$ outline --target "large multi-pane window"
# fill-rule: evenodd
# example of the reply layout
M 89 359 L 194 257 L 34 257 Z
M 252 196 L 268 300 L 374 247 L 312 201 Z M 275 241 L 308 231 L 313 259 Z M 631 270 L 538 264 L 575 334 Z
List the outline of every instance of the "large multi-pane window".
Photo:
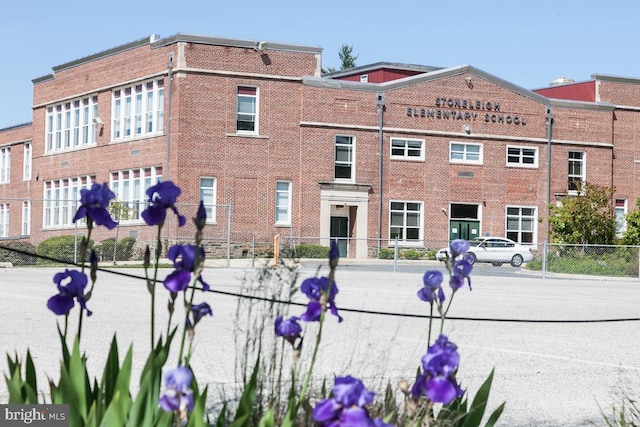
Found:
M 30 224 L 31 206 L 31 202 L 29 201 L 23 201 L 22 206 L 22 236 L 26 236 L 30 235 Z
M 423 233 L 422 226 L 422 202 L 408 201 L 390 201 L 390 225 L 389 238 L 393 241 L 397 240 L 402 243 L 413 242 L 418 242 L 422 240 Z
M 617 237 L 622 238 L 627 228 L 627 223 L 626 219 L 627 211 L 627 199 L 615 199 L 615 211 L 616 233 Z
M 77 209 L 80 198 L 80 190 L 84 188 L 89 188 L 95 180 L 95 176 L 82 176 L 52 180 L 44 182 L 44 213 L 43 224 L 44 228 L 70 227 L 74 225 L 73 218 Z
M 23 180 L 31 180 L 32 158 L 32 146 L 30 142 L 24 144 L 23 168 Z
M 482 155 L 482 144 L 477 144 L 466 143 L 450 142 L 450 163 L 460 163 L 481 164 L 483 160 Z
M 291 181 L 276 181 L 276 200 L 276 225 L 291 225 Z
M 0 204 L 0 237 L 9 237 L 9 212 L 10 204 Z
M 535 207 L 527 207 L 507 206 L 506 211 L 506 237 L 516 242 L 526 244 L 531 244 L 535 241 L 536 209 Z
M 538 149 L 534 147 L 523 147 L 507 146 L 507 166 L 534 167 L 538 167 Z
M 112 139 L 116 141 L 158 134 L 163 131 L 164 115 L 164 79 L 158 79 L 113 90 L 112 121 Z
M 353 136 L 337 135 L 335 137 L 335 181 L 346 181 L 353 182 L 355 179 L 355 173 L 354 152 L 355 144 Z
M 0 184 L 6 183 L 10 183 L 10 174 L 11 158 L 11 154 L 10 147 L 0 147 Z
M 148 188 L 158 183 L 161 179 L 162 172 L 161 167 L 146 167 L 116 171 L 111 173 L 111 183 L 110 187 L 116 196 L 115 203 L 121 203 L 123 208 L 114 219 L 119 222 L 137 221 L 141 221 L 141 212 L 147 207 L 147 197 L 146 192 Z
M 216 207 L 215 209 L 216 201 L 216 178 L 212 177 L 200 177 L 200 199 L 203 203 L 206 212 L 207 222 L 216 222 Z
M 258 91 L 257 87 L 245 86 L 238 86 L 237 91 L 237 104 L 236 127 L 237 133 L 245 133 L 258 134 Z
M 391 138 L 391 158 L 398 159 L 424 160 L 424 140 L 414 139 Z
M 580 192 L 585 180 L 585 153 L 581 151 L 569 151 L 568 156 L 568 190 L 571 192 Z
M 97 141 L 98 127 L 97 123 L 98 115 L 98 96 L 91 96 L 64 102 L 59 104 L 48 106 L 46 111 L 45 132 L 45 148 L 46 152 L 52 152 L 68 150 L 88 146 L 95 145 Z

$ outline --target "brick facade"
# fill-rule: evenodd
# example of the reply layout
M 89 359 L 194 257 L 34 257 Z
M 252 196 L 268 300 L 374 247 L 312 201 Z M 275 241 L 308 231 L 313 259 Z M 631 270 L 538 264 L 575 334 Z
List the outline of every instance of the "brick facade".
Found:
M 191 217 L 200 198 L 200 177 L 215 178 L 216 221 L 206 231 L 212 241 L 230 238 L 242 252 L 252 241 L 271 242 L 275 234 L 325 245 L 332 232 L 332 218 L 346 218 L 349 257 L 367 257 L 379 245 L 388 246 L 390 235 L 392 203 L 418 203 L 420 238 L 400 242 L 407 247 L 434 250 L 453 237 L 458 223 L 477 223 L 475 234 L 507 235 L 507 207 L 534 208 L 533 244 L 546 241 L 548 110 L 553 114 L 550 194 L 552 204 L 567 194 L 569 152 L 584 152 L 584 168 L 588 183 L 616 187 L 616 198 L 625 199 L 632 210 L 638 197 L 636 151 L 640 106 L 640 80 L 607 77 L 596 81 L 597 100 L 591 102 L 553 99 L 525 89 L 469 66 L 442 69 L 382 63 L 321 76 L 321 48 L 193 36 L 177 35 L 169 38 L 141 40 L 53 68 L 53 74 L 34 79 L 33 123 L 0 130 L 0 147 L 11 147 L 11 181 L 0 185 L 0 202 L 11 205 L 9 238 L 27 238 L 35 244 L 55 234 L 73 234 L 75 227 L 44 225 L 47 184 L 65 186 L 68 178 L 86 177 L 111 184 L 118 172 L 125 180 L 152 171 L 176 182 L 183 190 L 180 200 L 185 215 Z M 115 136 L 115 91 L 147 93 L 154 84 L 164 89 L 162 131 L 122 138 Z M 103 124 L 95 124 L 97 140 L 87 146 L 56 150 L 47 149 L 48 117 L 56 106 L 81 105 L 84 100 L 97 101 L 97 114 Z M 257 133 L 249 134 L 235 131 L 238 87 L 257 88 Z M 351 140 L 353 181 L 335 179 L 336 134 Z M 290 224 L 276 224 L 276 182 L 290 182 Z M 424 159 L 392 157 L 391 139 L 421 141 Z M 461 163 L 450 161 L 451 145 L 481 147 L 481 162 Z M 122 222 L 119 236 L 133 235 L 142 240 L 153 240 L 155 231 L 135 221 Z M 507 149 L 535 151 L 534 167 L 518 167 L 507 164 Z M 31 200 L 30 236 L 22 236 L 17 205 L 23 200 Z M 22 180 L 23 144 L 33 144 L 32 178 Z M 170 220 L 166 232 L 171 240 L 189 239 L 193 231 L 190 224 L 179 230 Z M 377 83 L 360 83 L 359 74 L 369 73 Z M 113 236 L 113 232 L 98 230 L 95 241 Z M 400 227 L 412 226 L 408 219 Z

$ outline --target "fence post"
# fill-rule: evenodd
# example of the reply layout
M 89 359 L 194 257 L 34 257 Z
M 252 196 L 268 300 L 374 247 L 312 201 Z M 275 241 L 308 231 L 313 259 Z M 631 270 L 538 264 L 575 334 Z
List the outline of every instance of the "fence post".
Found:
M 546 271 L 547 251 L 547 244 L 545 241 L 543 244 L 543 245 L 542 266 L 541 264 L 542 274 L 542 279 L 545 279 L 546 277 Z
M 393 272 L 397 272 L 397 268 L 398 250 L 398 238 L 396 235 L 395 239 L 394 256 L 393 268 Z
M 226 267 L 229 268 L 230 266 L 230 250 L 231 228 L 231 222 L 232 206 L 230 203 L 227 208 L 227 237 L 226 235 L 227 241 L 227 252 Z
M 640 277 L 640 246 L 638 246 L 638 274 L 639 279 Z
M 252 256 L 252 268 L 255 268 L 255 234 L 252 234 L 252 250 L 251 248 Z

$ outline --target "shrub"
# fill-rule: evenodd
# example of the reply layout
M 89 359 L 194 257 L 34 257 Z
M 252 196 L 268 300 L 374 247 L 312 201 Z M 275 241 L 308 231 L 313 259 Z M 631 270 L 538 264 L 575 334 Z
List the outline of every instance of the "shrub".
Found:
M 72 235 L 65 235 L 61 236 L 55 236 L 45 240 L 38 245 L 37 250 L 38 255 L 39 255 L 67 262 L 73 262 L 75 260 L 80 258 L 80 244 L 82 240 L 82 236 L 76 237 Z M 39 259 L 39 263 L 50 263 L 54 261 L 43 259 Z M 88 246 L 89 252 L 93 246 L 93 241 L 89 239 Z
M 132 237 L 125 237 L 118 241 L 116 246 L 115 261 L 127 261 L 132 259 L 133 251 L 136 241 L 136 239 Z M 115 238 L 110 238 L 100 242 L 100 244 L 95 247 L 96 252 L 100 260 L 105 261 L 114 260 L 114 250 Z
M 329 247 L 324 246 L 315 244 L 303 244 L 295 245 L 293 255 L 299 258 L 327 258 L 329 251 Z
M 421 258 L 424 254 L 423 252 L 415 250 L 411 250 L 409 249 L 405 251 L 404 251 L 403 255 L 405 259 L 412 260 L 417 260 Z
M 8 249 L 0 248 L 0 262 L 11 262 L 13 266 L 22 265 L 33 265 L 37 263 L 36 251 L 36 247 L 28 242 L 24 241 L 5 241 L 0 243 L 0 245 Z M 10 249 L 15 249 L 33 254 L 33 256 L 17 252 Z
M 436 260 L 436 255 L 438 251 L 439 250 L 428 250 L 427 253 L 427 259 L 432 260 Z
M 394 257 L 395 249 L 393 248 L 381 248 L 378 253 L 378 258 L 381 259 L 393 259 Z

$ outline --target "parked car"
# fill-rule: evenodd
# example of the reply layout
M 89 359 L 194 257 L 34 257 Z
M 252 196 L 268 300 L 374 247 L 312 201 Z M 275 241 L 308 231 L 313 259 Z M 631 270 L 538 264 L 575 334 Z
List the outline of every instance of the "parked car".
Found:
M 469 263 L 482 262 L 490 263 L 494 266 L 500 266 L 504 263 L 510 263 L 513 267 L 517 267 L 521 266 L 523 262 L 529 262 L 534 259 L 529 247 L 515 242 L 509 239 L 498 237 L 482 237 L 470 240 L 470 249 L 467 251 Z M 440 261 L 445 261 L 449 252 L 449 248 L 444 248 L 437 251 L 436 258 Z

